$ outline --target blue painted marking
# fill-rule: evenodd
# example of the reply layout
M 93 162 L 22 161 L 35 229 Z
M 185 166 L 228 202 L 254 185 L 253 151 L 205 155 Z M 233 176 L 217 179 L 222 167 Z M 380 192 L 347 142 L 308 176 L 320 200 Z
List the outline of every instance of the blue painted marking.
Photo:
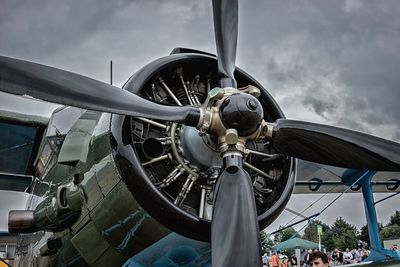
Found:
M 102 232 L 102 235 L 106 237 L 110 236 L 113 232 L 121 228 L 135 219 L 139 220 L 135 222 L 132 227 L 125 236 L 124 238 L 118 246 L 117 249 L 119 252 L 123 252 L 124 250 L 128 248 L 129 243 L 133 237 L 134 237 L 137 230 L 141 227 L 143 223 L 146 218 L 150 218 L 148 217 L 150 216 L 139 209 L 132 213 L 123 220 L 118 221 L 117 223 Z
M 142 225 L 142 224 L 146 218 L 146 216 L 142 215 L 143 216 L 132 228 L 125 237 L 123 241 L 121 243 L 117 248 L 118 251 L 121 252 L 126 249 L 128 245 L 130 240 L 134 237 L 136 232 Z

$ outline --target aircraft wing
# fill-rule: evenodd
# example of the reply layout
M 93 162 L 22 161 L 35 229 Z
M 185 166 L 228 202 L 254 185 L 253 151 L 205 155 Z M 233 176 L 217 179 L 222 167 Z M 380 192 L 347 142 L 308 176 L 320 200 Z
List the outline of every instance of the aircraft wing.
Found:
M 328 193 L 343 193 L 348 187 L 342 183 L 342 176 L 347 169 L 314 163 L 302 160 L 298 160 L 297 175 L 296 183 L 293 194 Z M 377 172 L 374 176 L 372 182 L 372 188 L 375 193 L 381 193 L 400 192 L 400 173 L 396 172 Z M 361 189 L 358 185 L 345 192 L 361 192 Z
M 34 175 L 34 162 L 39 149 L 40 143 L 48 122 L 48 118 L 32 115 L 27 115 L 8 111 L 0 110 L 0 183 L 0 190 L 28 192 Z

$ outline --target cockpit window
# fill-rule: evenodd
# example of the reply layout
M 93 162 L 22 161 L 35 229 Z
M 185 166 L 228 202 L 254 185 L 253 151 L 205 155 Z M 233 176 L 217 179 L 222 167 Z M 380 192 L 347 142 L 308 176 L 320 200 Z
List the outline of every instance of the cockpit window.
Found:
M 37 128 L 35 127 L 20 125 L 5 123 L 0 123 L 0 131 L 1 135 L 0 142 L 0 173 L 26 174 L 34 145 Z

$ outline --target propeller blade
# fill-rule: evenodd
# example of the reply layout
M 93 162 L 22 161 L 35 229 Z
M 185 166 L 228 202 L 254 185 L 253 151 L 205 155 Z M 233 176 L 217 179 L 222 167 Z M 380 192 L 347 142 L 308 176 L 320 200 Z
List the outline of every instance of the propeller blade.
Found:
M 218 59 L 218 68 L 220 83 L 220 87 L 237 87 L 236 81 L 234 76 L 238 29 L 238 0 L 213 0 L 212 4 L 213 6 L 213 12 L 215 36 Z
M 212 265 L 225 267 L 238 266 L 261 266 L 261 254 L 259 234 L 259 228 L 256 207 L 251 179 L 248 173 L 242 167 L 242 157 L 236 156 L 237 160 L 226 167 L 226 168 L 220 176 L 216 187 L 213 208 L 213 216 L 211 228 Z
M 93 110 L 99 111 L 166 121 L 185 122 L 190 125 L 195 126 L 199 120 L 200 116 L 200 112 L 198 108 L 187 106 L 183 107 L 169 106 L 161 105 L 144 99 L 134 94 L 120 88 L 80 75 L 55 68 L 21 60 L 0 56 L 0 90 L 9 93 L 19 95 L 27 95 L 39 99 L 55 103 Z
M 272 145 L 278 152 L 289 156 L 327 165 L 356 169 L 366 170 L 387 171 L 400 171 L 400 144 L 363 133 L 341 128 L 313 123 L 293 120 L 279 119 L 273 127 Z

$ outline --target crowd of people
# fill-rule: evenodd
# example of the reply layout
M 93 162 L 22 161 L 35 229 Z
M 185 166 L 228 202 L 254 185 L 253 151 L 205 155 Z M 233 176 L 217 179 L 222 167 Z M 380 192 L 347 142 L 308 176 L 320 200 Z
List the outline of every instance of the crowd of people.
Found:
M 319 251 L 316 251 L 309 253 L 305 259 L 307 262 L 307 264 L 301 260 L 299 262 L 295 255 L 293 255 L 290 258 L 285 255 L 278 253 L 274 252 L 271 256 L 264 255 L 262 260 L 263 262 L 263 266 L 274 267 L 292 267 L 296 266 L 301 267 L 307 266 L 308 267 L 326 267 L 330 266 L 329 260 L 327 255 L 323 252 Z
M 359 263 L 360 262 L 369 256 L 370 251 L 366 249 L 360 248 L 351 250 L 348 248 L 343 252 L 336 248 L 334 251 L 328 254 L 333 264 L 332 266 L 343 265 L 355 263 Z
M 346 248 L 343 252 L 337 248 L 330 252 L 325 253 L 317 250 L 303 250 L 300 255 L 300 259 L 297 259 L 296 255 L 289 256 L 281 253 L 274 252 L 269 256 L 265 253 L 262 258 L 263 266 L 266 267 L 305 267 L 334 266 L 338 266 L 361 262 L 369 256 L 370 252 L 369 250 L 363 248 L 353 249 Z M 395 245 L 394 250 L 397 250 L 397 245 Z

